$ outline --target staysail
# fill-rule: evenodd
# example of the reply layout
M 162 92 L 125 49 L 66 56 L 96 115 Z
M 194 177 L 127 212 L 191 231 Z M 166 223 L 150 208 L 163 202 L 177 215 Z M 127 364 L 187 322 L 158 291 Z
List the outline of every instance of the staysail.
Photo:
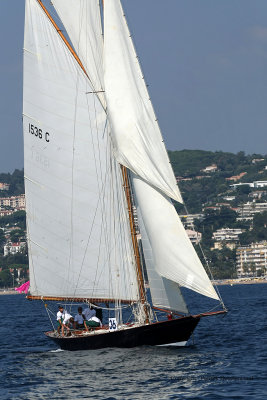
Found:
M 187 314 L 188 313 L 188 309 L 182 295 L 179 285 L 175 282 L 165 278 L 158 274 L 155 268 L 155 263 L 151 246 L 146 231 L 142 218 L 141 211 L 137 203 L 138 226 L 140 230 L 141 235 L 142 249 L 145 260 L 145 265 L 148 277 L 149 285 L 153 306 Z
M 110 143 L 106 128 L 106 115 L 91 83 L 68 50 L 40 5 L 36 0 L 26 0 L 24 55 L 24 84 L 23 109 L 26 205 L 31 287 L 31 295 L 36 296 L 106 299 L 116 299 L 130 301 L 139 299 L 135 267 L 125 201 L 121 180 L 121 173 L 111 154 Z
M 140 177 L 133 176 L 133 185 L 138 205 L 149 241 L 152 249 L 155 270 L 161 276 L 206 296 L 219 300 L 218 296 L 205 271 L 187 235 L 174 207 L 169 198 L 143 181 Z
M 168 157 L 148 93 L 146 86 L 130 35 L 120 2 L 116 0 L 109 0 L 104 3 L 104 71 L 105 93 L 109 118 L 113 133 L 112 137 L 115 156 L 119 162 L 170 197 L 182 203 L 182 198 L 177 185 Z
M 113 142 L 117 159 L 135 173 L 133 177 L 133 186 L 138 206 L 140 210 L 153 255 L 155 270 L 160 276 L 214 299 L 219 300 L 218 296 L 211 283 L 193 247 L 171 202 L 170 197 L 181 202 L 182 200 L 167 154 L 148 94 L 145 83 L 123 12 L 120 0 L 109 0 L 104 3 L 104 77 L 108 114 L 111 123 Z

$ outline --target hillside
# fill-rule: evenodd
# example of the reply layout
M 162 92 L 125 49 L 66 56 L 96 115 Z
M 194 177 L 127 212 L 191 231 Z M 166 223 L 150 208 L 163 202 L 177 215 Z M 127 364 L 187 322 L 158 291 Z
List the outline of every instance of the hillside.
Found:
M 259 154 L 245 155 L 243 151 L 236 154 L 223 152 L 216 152 L 197 150 L 183 150 L 181 151 L 169 151 L 169 155 L 172 166 L 189 213 L 195 213 L 200 212 L 204 203 L 217 201 L 221 201 L 222 196 L 231 195 L 234 191 L 230 185 L 236 183 L 259 181 L 267 180 L 267 169 L 265 169 L 267 162 L 267 155 L 264 156 Z M 203 171 L 208 167 L 213 165 L 217 167 L 215 171 Z M 182 211 L 182 207 L 177 205 L 178 211 Z

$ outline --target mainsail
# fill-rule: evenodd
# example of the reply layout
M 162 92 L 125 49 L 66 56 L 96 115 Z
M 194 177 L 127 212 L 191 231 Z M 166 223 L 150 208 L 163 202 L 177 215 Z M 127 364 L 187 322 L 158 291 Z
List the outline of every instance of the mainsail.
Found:
M 31 287 L 31 294 L 35 296 L 106 299 L 131 301 L 139 298 L 134 259 L 122 185 L 120 169 L 113 159 L 107 129 L 106 115 L 95 92 L 96 86 L 85 75 L 36 0 L 26 0 L 24 56 L 24 89 L 23 110 L 25 165 L 25 181 Z

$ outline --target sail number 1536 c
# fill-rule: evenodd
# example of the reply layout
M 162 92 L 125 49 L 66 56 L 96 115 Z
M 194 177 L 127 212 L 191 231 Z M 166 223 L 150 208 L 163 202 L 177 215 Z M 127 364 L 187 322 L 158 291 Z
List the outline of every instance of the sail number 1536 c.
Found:
M 48 142 L 50 141 L 49 137 L 51 135 L 47 132 L 43 133 L 42 129 L 41 129 L 36 126 L 32 124 L 29 124 L 29 134 L 30 132 L 33 136 L 34 135 L 40 139 L 45 139 L 46 142 Z

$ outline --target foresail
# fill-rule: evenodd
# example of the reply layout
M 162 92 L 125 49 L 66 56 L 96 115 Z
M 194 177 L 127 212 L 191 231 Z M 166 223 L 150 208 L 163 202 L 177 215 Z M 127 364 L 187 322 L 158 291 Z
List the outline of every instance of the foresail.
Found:
M 139 299 L 133 251 L 131 247 L 131 239 L 120 169 L 112 159 L 106 116 L 91 84 L 66 46 L 36 0 L 26 0 L 24 55 L 24 83 L 23 106 L 24 144 L 26 202 L 31 291 L 33 296 L 46 296 L 66 298 L 86 298 L 134 300 Z
M 99 0 L 53 0 L 52 2 L 70 38 L 75 50 L 79 57 L 91 81 L 93 88 L 104 107 L 105 105 L 104 89 L 103 78 L 103 39 Z
M 172 203 L 171 200 L 157 190 L 153 188 L 137 176 L 133 176 L 133 185 L 138 207 L 140 210 L 145 228 L 152 250 L 155 269 L 159 275 L 208 297 L 219 300 L 218 296 L 207 275 L 187 235 Z
M 167 153 L 148 93 L 144 79 L 121 6 L 120 0 L 107 0 L 104 4 L 104 74 L 105 92 L 109 119 L 112 126 L 112 138 L 116 159 L 147 182 L 160 190 L 168 196 L 182 203 L 182 198 L 177 185 L 168 157 Z
M 149 282 L 149 285 L 152 301 L 153 306 L 160 308 L 165 308 L 170 310 L 188 314 L 188 309 L 184 300 L 180 289 L 177 283 L 163 277 L 158 274 L 155 268 L 155 262 L 150 244 L 145 228 L 142 218 L 141 211 L 137 204 L 138 225 L 140 230 L 142 247 L 143 252 L 145 260 L 145 264 Z

